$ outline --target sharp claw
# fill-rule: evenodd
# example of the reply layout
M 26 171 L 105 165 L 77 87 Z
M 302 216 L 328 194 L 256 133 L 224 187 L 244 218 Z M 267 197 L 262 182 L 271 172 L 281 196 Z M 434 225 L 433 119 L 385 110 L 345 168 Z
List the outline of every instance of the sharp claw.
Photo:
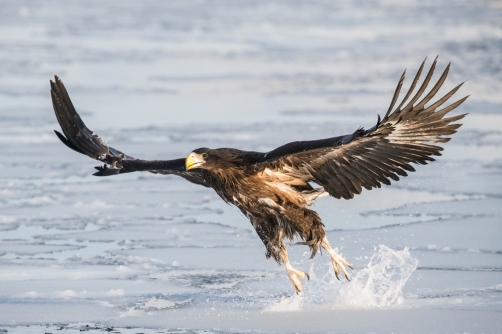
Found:
M 292 283 L 296 293 L 298 294 L 303 291 L 301 282 L 299 279 L 305 278 L 306 276 L 307 280 L 310 280 L 310 276 L 305 272 L 294 269 L 292 266 L 288 265 L 286 269 L 287 270 L 287 274 L 291 282 Z
M 331 258 L 332 263 L 336 278 L 340 281 L 339 274 L 340 272 L 344 274 L 345 278 L 350 282 L 349 275 L 347 272 L 346 267 L 353 269 L 353 267 L 344 259 L 333 251 L 328 245 L 326 248 Z

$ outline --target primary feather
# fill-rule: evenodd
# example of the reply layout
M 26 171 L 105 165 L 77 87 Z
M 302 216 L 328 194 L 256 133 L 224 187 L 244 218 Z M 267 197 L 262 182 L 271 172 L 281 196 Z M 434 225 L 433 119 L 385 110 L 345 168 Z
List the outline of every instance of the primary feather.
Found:
M 376 125 L 369 130 L 359 129 L 349 135 L 319 140 L 289 143 L 263 155 L 258 162 L 277 173 L 294 176 L 307 182 L 314 182 L 322 186 L 332 197 L 350 199 L 356 194 L 360 194 L 363 187 L 369 190 L 376 187 L 380 188 L 382 183 L 389 185 L 391 180 L 398 181 L 400 176 L 407 176 L 407 172 L 416 171 L 409 163 L 424 164 L 435 160 L 432 156 L 440 156 L 443 148 L 432 144 L 448 142 L 450 138 L 445 136 L 454 134 L 461 124 L 450 124 L 463 118 L 466 114 L 445 118 L 443 117 L 466 100 L 467 96 L 438 111 L 436 109 L 446 102 L 463 84 L 458 86 L 429 106 L 425 106 L 435 95 L 446 79 L 450 65 L 445 70 L 438 81 L 428 94 L 415 104 L 422 96 L 430 81 L 436 64 L 435 60 L 421 87 L 412 99 L 403 107 L 411 95 L 425 64 L 423 62 L 409 90 L 397 108 L 391 112 L 396 102 L 405 76 L 403 72 L 397 87 L 391 104 L 383 119 L 378 121 Z

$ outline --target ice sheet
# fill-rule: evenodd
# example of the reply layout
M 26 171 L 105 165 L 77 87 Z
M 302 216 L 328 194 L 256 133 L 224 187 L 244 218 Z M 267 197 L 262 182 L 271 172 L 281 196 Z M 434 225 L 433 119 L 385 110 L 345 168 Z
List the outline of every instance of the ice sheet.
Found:
M 187 1 L 100 1 L 72 2 L 56 1 L 1 2 L 0 21 L 0 241 L 0 333 L 70 333 L 110 331 L 124 333 L 324 333 L 329 332 L 366 333 L 498 333 L 502 327 L 502 94 L 502 24 L 502 8 L 497 1 L 317 1 L 313 2 Z M 292 265 L 311 274 L 302 295 L 296 297 L 282 267 L 265 258 L 265 250 L 249 222 L 238 210 L 223 203 L 212 190 L 190 184 L 180 178 L 143 173 L 104 178 L 90 176 L 96 163 L 62 146 L 51 130 L 58 129 L 50 101 L 48 80 L 55 74 L 60 75 L 85 123 L 113 146 L 137 158 L 166 159 L 183 157 L 197 147 L 233 147 L 264 152 L 290 141 L 325 138 L 352 132 L 359 126 L 371 127 L 386 110 L 399 75 L 407 68 L 406 87 L 423 59 L 439 56 L 438 69 L 453 61 L 442 94 L 468 79 L 456 96 L 472 95 L 456 113 L 469 112 L 461 129 L 446 146 L 441 158 L 389 187 L 366 192 L 350 201 L 321 198 L 314 207 L 324 221 L 330 242 L 353 265 L 352 282 L 337 281 L 326 253 L 311 260 L 305 246 L 288 245 Z

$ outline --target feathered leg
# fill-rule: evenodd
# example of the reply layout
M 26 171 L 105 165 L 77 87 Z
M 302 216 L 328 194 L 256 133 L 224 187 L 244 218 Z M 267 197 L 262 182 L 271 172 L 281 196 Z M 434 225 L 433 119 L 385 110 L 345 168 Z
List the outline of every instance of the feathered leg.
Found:
M 302 285 L 299 279 L 300 278 L 304 278 L 306 277 L 308 281 L 310 279 L 309 275 L 305 272 L 295 269 L 290 263 L 288 259 L 288 256 L 286 247 L 282 239 L 281 240 L 281 244 L 280 257 L 286 268 L 286 271 L 289 278 L 294 287 L 297 294 L 301 292 L 302 290 Z
M 284 244 L 285 233 L 283 229 L 276 226 L 279 224 L 266 224 L 262 223 L 266 219 L 258 219 L 253 216 L 249 217 L 258 235 L 266 247 L 267 250 L 266 255 L 267 258 L 273 257 L 277 264 L 284 263 L 288 277 L 293 285 L 297 294 L 302 291 L 302 285 L 299 279 L 305 277 L 309 280 L 310 278 L 308 274 L 302 271 L 296 269 L 290 264 L 285 243 Z
M 353 269 L 349 263 L 342 257 L 334 252 L 334 251 L 331 247 L 327 238 L 328 237 L 324 237 L 320 247 L 324 248 L 327 251 L 330 256 L 335 273 L 336 276 L 339 281 L 339 276 L 340 270 L 344 275 L 347 280 L 350 281 L 349 276 L 347 272 L 345 267 L 349 267 L 349 268 Z

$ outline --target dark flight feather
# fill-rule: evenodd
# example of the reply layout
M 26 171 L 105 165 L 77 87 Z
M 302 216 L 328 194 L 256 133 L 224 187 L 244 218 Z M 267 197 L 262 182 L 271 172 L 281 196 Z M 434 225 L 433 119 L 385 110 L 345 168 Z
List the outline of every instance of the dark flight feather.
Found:
M 59 77 L 55 76 L 55 81 L 50 81 L 52 102 L 56 117 L 62 129 L 63 133 L 55 132 L 59 139 L 72 150 L 90 157 L 104 163 L 103 166 L 95 167 L 98 171 L 92 175 L 99 176 L 109 176 L 138 171 L 148 171 L 153 173 L 178 175 L 193 183 L 208 187 L 208 185 L 203 175 L 204 171 L 197 169 L 189 171 L 185 171 L 185 159 L 180 159 L 161 161 L 150 161 L 135 159 L 109 146 L 90 130 L 86 126 L 76 111 L 67 92 L 67 91 Z
M 380 183 L 390 184 L 390 180 L 398 181 L 400 176 L 408 176 L 404 170 L 415 171 L 408 163 L 425 164 L 434 160 L 431 156 L 441 156 L 442 147 L 426 143 L 439 143 L 449 141 L 448 135 L 454 134 L 461 124 L 449 124 L 463 118 L 466 114 L 442 118 L 465 101 L 467 96 L 438 111 L 435 110 L 446 102 L 461 86 L 461 84 L 429 106 L 424 107 L 437 93 L 445 81 L 450 67 L 448 65 L 430 92 L 417 103 L 429 84 L 436 66 L 437 58 L 433 63 L 418 91 L 407 104 L 406 103 L 418 81 L 424 65 L 422 64 L 403 100 L 394 111 L 390 112 L 397 101 L 404 79 L 404 72 L 399 81 L 389 108 L 383 119 L 378 121 L 376 126 L 368 130 L 359 129 L 349 135 L 311 141 L 295 142 L 284 145 L 257 158 L 257 163 L 264 168 L 271 168 L 278 172 L 288 174 L 301 175 L 305 181 L 320 184 L 332 197 L 350 199 L 355 195 L 361 193 L 362 187 L 368 189 L 380 187 Z

